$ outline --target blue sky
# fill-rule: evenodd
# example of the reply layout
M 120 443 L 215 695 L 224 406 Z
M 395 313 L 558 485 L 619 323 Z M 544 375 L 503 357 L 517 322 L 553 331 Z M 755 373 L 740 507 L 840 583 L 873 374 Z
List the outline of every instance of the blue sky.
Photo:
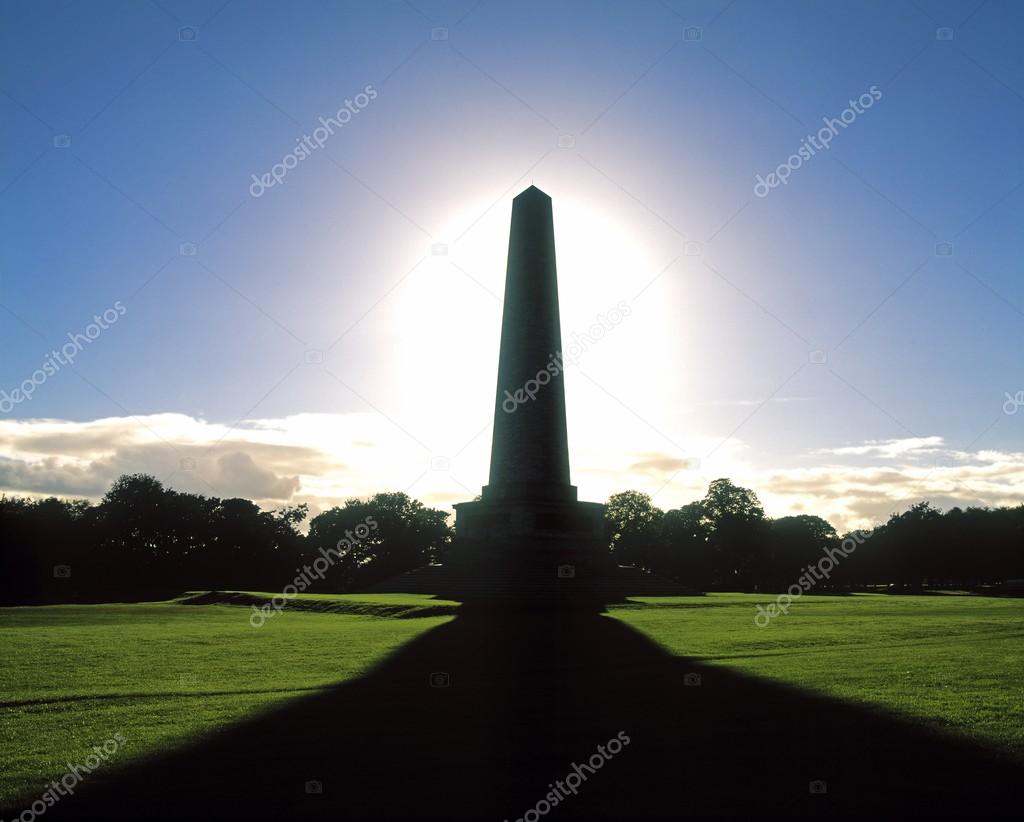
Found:
M 755 487 L 772 513 L 820 512 L 839 525 L 867 524 L 922 497 L 943 505 L 1024 502 L 1023 413 L 1005 413 L 1006 397 L 1024 389 L 1024 291 L 1018 239 L 1024 205 L 1021 129 L 1024 124 L 1024 6 L 1010 2 L 426 2 L 4 2 L 0 39 L 1 389 L 11 394 L 58 347 L 119 301 L 125 313 L 22 401 L 0 405 L 0 491 L 97 496 L 121 470 L 149 470 L 177 487 L 322 508 L 346 496 L 394 487 L 441 506 L 473 496 L 484 482 L 511 197 L 533 182 L 554 197 L 564 335 L 585 330 L 621 299 L 633 309 L 567 376 L 573 475 L 585 499 L 638 487 L 669 508 L 700 496 L 709 479 L 725 475 Z M 753 186 L 872 86 L 880 97 L 764 198 Z M 376 94 L 274 186 L 253 198 L 249 186 L 368 85 Z

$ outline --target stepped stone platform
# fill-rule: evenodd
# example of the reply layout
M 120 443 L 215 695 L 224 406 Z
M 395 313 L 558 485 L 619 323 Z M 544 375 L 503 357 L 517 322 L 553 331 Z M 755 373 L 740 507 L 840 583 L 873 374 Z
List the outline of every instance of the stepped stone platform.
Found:
M 612 566 L 611 572 L 593 576 L 560 576 L 557 569 L 524 568 L 501 574 L 488 573 L 474 574 L 461 567 L 449 565 L 426 565 L 380 582 L 368 588 L 370 593 L 407 593 L 428 594 L 476 605 L 502 607 L 513 605 L 544 608 L 585 604 L 608 604 L 626 601 L 629 597 L 696 595 L 702 593 L 669 580 L 651 575 L 632 567 Z

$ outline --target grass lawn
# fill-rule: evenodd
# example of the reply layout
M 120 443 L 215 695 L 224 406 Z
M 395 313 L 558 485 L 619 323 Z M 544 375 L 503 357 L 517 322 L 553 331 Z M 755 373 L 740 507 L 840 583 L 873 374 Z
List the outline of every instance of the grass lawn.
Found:
M 767 605 L 772 599 L 764 595 L 712 594 L 696 597 L 636 599 L 647 606 L 615 608 L 611 613 L 674 653 L 844 700 L 882 707 L 888 711 L 967 736 L 1024 761 L 1024 600 L 953 595 L 905 596 L 870 594 L 834 597 L 806 595 L 762 629 L 754 625 L 755 604 Z
M 0 781 L 0 806 L 25 806 L 73 764 L 81 763 L 94 746 L 121 732 L 128 742 L 104 771 L 155 752 L 163 752 L 272 707 L 357 676 L 415 637 L 450 620 L 452 603 L 414 595 L 308 596 L 256 629 L 249 624 L 250 600 L 261 601 L 261 594 L 233 593 L 217 597 L 237 604 L 185 604 L 206 601 L 193 595 L 165 603 L 0 608 L 0 637 L 8 662 L 1 672 L 0 732 L 5 764 Z M 672 653 L 846 701 L 873 706 L 974 739 L 1024 762 L 1024 600 L 960 596 L 805 596 L 765 628 L 754 626 L 755 604 L 767 604 L 769 597 L 737 594 L 712 594 L 699 597 L 642 599 L 609 610 L 612 616 L 641 632 Z
M 249 624 L 250 608 L 166 603 L 44 606 L 0 609 L 0 640 L 7 662 L 0 671 L 0 735 L 4 764 L 0 784 L 0 807 L 38 797 L 49 780 L 59 777 L 117 732 L 127 739 L 114 764 L 168 748 L 297 696 L 357 676 L 394 649 L 421 633 L 453 618 L 449 615 L 400 620 L 360 615 L 286 610 L 256 629 Z M 439 602 L 426 596 L 322 597 L 372 605 L 427 607 Z

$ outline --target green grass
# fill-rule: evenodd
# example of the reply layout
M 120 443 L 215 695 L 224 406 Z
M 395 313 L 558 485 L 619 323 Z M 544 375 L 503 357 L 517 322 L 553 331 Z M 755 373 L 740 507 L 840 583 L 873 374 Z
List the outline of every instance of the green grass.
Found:
M 875 707 L 941 729 L 963 735 L 1024 761 L 1024 600 L 966 596 L 894 596 L 871 594 L 834 597 L 804 595 L 785 615 L 776 616 L 764 629 L 754 625 L 755 604 L 765 605 L 773 599 L 764 595 L 711 594 L 700 597 L 635 599 L 639 605 L 612 609 L 612 613 L 673 653 L 847 701 Z
M 351 614 L 321 614 L 287 609 L 256 629 L 248 623 L 250 608 L 163 603 L 0 608 L 0 642 L 7 660 L 0 673 L 0 741 L 5 755 L 0 784 L 0 807 L 37 798 L 47 781 L 59 777 L 115 733 L 122 733 L 128 741 L 107 768 L 195 739 L 215 729 L 307 693 L 355 677 L 396 648 L 429 629 L 450 620 L 452 616 L 430 616 L 418 619 L 391 619 Z M 347 597 L 355 604 L 418 607 L 437 601 L 415 596 Z
M 167 603 L 0 608 L 0 638 L 7 663 L 0 672 L 0 734 L 5 760 L 0 782 L 0 805 L 20 805 L 40 795 L 45 785 L 117 732 L 127 737 L 126 745 L 103 770 L 180 745 L 282 703 L 356 676 L 417 635 L 450 620 L 455 603 L 414 595 L 306 595 L 256 629 L 249 625 L 249 601 L 260 602 L 268 595 L 236 592 L 216 596 L 216 604 L 186 604 L 195 594 Z M 637 599 L 610 612 L 673 653 L 893 713 L 975 739 L 1024 761 L 1024 600 L 961 596 L 805 596 L 765 628 L 754 626 L 755 603 L 767 604 L 767 596 L 711 594 L 699 597 Z

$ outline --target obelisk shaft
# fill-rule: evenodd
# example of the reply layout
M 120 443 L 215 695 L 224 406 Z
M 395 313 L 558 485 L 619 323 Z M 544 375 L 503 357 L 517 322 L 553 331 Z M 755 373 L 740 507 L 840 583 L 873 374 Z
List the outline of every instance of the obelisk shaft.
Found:
M 532 186 L 514 199 L 508 253 L 489 482 L 483 493 L 484 499 L 575 499 L 575 490 L 570 484 L 564 383 L 561 359 L 561 340 L 551 197 Z

